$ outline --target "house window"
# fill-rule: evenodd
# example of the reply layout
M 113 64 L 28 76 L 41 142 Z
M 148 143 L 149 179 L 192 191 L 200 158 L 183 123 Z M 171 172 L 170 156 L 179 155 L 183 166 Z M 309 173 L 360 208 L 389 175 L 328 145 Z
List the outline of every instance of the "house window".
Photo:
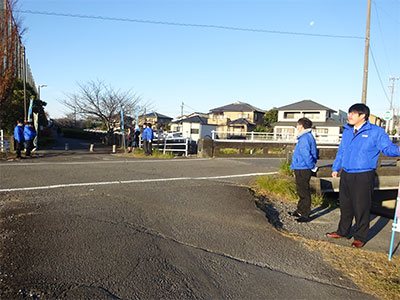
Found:
M 258 115 L 256 112 L 254 115 L 254 121 L 258 121 Z
M 199 129 L 193 128 L 191 130 L 191 134 L 199 134 Z
M 285 112 L 284 115 L 284 119 L 294 119 L 296 114 L 298 114 L 301 112 Z
M 320 117 L 320 112 L 305 112 L 304 114 L 304 118 L 305 117 L 309 119 L 319 119 Z
M 239 114 L 238 117 L 240 118 L 244 118 L 245 119 L 249 118 L 249 114 L 243 113 L 241 114 Z

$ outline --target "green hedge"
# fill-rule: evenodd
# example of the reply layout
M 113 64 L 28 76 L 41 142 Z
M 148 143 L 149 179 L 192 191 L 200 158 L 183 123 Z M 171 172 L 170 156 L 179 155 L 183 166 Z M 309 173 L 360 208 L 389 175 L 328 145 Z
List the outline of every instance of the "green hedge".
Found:
M 65 137 L 79 139 L 89 140 L 91 139 L 91 135 L 90 133 L 83 130 L 84 129 L 66 128 L 62 128 L 62 132 L 64 136 Z

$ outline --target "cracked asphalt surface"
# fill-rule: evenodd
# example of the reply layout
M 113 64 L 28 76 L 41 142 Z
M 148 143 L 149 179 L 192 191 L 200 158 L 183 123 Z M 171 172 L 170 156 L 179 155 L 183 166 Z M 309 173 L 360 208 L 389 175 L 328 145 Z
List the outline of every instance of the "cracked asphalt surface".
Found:
M 360 291 L 351 281 L 325 263 L 319 255 L 306 249 L 301 243 L 282 235 L 269 224 L 263 212 L 257 208 L 252 194 L 246 186 L 254 176 L 196 180 L 193 177 L 219 176 L 275 171 L 281 162 L 277 159 L 177 159 L 165 161 L 128 159 L 106 154 L 82 155 L 78 153 L 65 159 L 61 156 L 51 156 L 20 162 L 0 163 L 0 190 L 23 187 L 44 187 L 36 190 L 0 192 L 0 253 L 2 263 L 0 269 L 1 299 L 290 299 L 374 299 Z M 112 182 L 102 185 L 67 186 L 71 183 Z M 189 179 L 169 181 L 149 181 L 153 179 L 179 178 Z M 43 188 L 51 185 L 61 185 L 54 188 Z M 117 183 L 128 180 L 132 183 Z

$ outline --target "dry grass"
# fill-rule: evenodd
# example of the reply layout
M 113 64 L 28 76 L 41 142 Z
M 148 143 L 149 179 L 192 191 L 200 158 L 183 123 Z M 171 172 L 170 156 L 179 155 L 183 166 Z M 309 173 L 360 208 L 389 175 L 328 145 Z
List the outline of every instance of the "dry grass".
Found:
M 356 284 L 365 292 L 384 300 L 400 300 L 400 257 L 392 257 L 391 261 L 388 260 L 388 255 L 384 253 L 373 252 L 360 249 L 345 247 L 327 242 L 323 241 L 316 241 L 293 235 L 291 237 L 301 241 L 308 249 L 322 253 L 324 260 L 337 270 L 342 272 Z

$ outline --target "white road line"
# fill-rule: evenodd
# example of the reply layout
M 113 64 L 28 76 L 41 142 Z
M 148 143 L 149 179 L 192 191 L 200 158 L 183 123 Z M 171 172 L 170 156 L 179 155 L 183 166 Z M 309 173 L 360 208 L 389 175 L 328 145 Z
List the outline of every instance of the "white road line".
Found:
M 113 160 L 101 161 L 67 162 L 41 162 L 35 163 L 37 162 L 27 163 L 16 162 L 10 163 L 0 163 L 0 168 L 4 166 L 11 166 L 15 167 L 22 166 L 30 166 L 53 165 L 81 165 L 100 164 L 129 163 L 145 163 L 168 162 L 196 162 L 200 161 L 223 160 L 267 160 L 284 159 L 282 158 L 261 158 L 257 157 L 253 158 L 249 157 L 233 157 L 229 158 L 204 158 L 182 159 L 170 159 L 148 160 L 143 159 L 139 160 Z
M 85 183 L 60 184 L 54 185 L 32 187 L 16 188 L 0 189 L 0 193 L 3 192 L 30 191 L 33 190 L 42 190 L 55 189 L 69 187 L 95 186 L 102 185 L 125 184 L 140 183 L 163 182 L 172 181 L 195 180 L 200 180 L 223 179 L 232 178 L 247 177 L 256 176 L 277 174 L 279 172 L 269 172 L 265 173 L 257 173 L 239 174 L 218 176 L 202 177 L 184 177 L 170 178 L 148 179 L 131 180 L 121 181 L 95 182 Z

